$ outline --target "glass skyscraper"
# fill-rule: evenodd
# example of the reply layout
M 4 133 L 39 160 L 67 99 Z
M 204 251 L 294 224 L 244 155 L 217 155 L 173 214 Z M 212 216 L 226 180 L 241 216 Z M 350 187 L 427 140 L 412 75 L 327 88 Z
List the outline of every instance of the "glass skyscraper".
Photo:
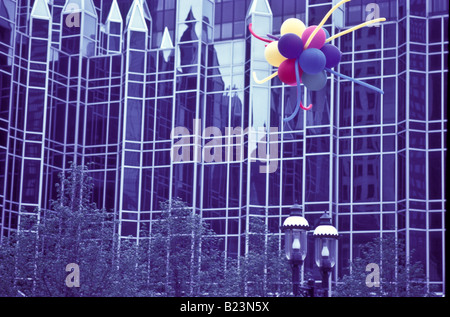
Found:
M 93 198 L 98 207 L 113 211 L 120 221 L 119 234 L 125 239 L 145 239 L 151 232 L 151 223 L 160 211 L 159 201 L 179 197 L 208 222 L 217 234 L 224 237 L 223 247 L 229 257 L 248 253 L 249 223 L 254 216 L 264 219 L 269 232 L 279 235 L 282 249 L 281 225 L 295 203 L 302 205 L 305 218 L 314 226 L 324 211 L 329 211 L 341 237 L 338 244 L 338 259 L 332 281 L 347 273 L 350 259 L 360 256 L 360 246 L 376 237 L 395 235 L 405 239 L 408 252 L 415 250 L 413 257 L 424 264 L 427 281 L 434 291 L 444 292 L 445 275 L 445 196 L 448 52 L 448 0 L 353 0 L 334 13 L 324 26 L 331 35 L 363 22 L 372 14 L 387 18 L 380 26 L 367 27 L 333 40 L 343 53 L 337 72 L 359 79 L 384 90 L 383 95 L 330 74 L 326 88 L 318 92 L 303 90 L 304 104 L 313 104 L 312 110 L 302 111 L 290 122 L 282 122 L 296 109 L 297 88 L 285 85 L 277 78 L 260 85 L 251 78 L 254 71 L 260 79 L 275 71 L 264 59 L 264 43 L 252 37 L 248 30 L 250 22 L 258 35 L 279 34 L 282 21 L 292 17 L 300 18 L 307 25 L 317 25 L 337 1 L 317 0 L 36 0 L 1 0 L 0 10 L 0 236 L 6 236 L 20 225 L 21 215 L 49 208 L 49 199 L 55 199 L 58 173 L 70 167 L 70 162 L 88 165 L 95 184 Z M 308 255 L 305 266 L 313 268 L 313 256 Z

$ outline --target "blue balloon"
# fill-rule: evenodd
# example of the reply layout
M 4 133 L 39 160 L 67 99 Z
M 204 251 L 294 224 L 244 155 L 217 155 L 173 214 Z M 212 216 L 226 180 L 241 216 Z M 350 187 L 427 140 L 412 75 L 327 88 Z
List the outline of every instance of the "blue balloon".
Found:
M 326 38 L 327 40 L 330 36 L 329 32 L 326 30 L 328 29 L 322 28 L 324 31 L 326 35 Z
M 326 58 L 324 54 L 321 50 L 314 48 L 309 48 L 300 55 L 299 60 L 300 66 L 304 72 L 311 74 L 316 74 L 324 70 L 326 63 Z
M 327 75 L 325 71 L 323 71 L 316 74 L 309 74 L 304 72 L 302 76 L 302 81 L 305 86 L 308 90 L 315 91 L 317 91 L 322 89 L 326 86 L 327 80 Z

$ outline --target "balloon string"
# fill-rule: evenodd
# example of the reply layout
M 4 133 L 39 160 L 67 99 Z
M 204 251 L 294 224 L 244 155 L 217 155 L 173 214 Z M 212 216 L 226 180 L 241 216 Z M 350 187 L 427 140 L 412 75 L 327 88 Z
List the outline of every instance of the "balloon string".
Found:
M 276 72 L 265 78 L 261 80 L 259 80 L 256 76 L 256 72 L 251 73 L 253 74 L 253 78 L 256 83 L 261 84 L 265 83 L 266 82 L 269 80 L 270 80 L 278 75 L 278 72 Z
M 351 28 L 334 35 L 327 39 L 326 38 L 326 42 L 329 42 L 338 37 L 342 36 L 346 34 L 354 31 L 368 25 L 380 22 L 386 21 L 386 18 L 381 18 L 377 19 L 371 20 L 370 21 L 363 23 Z
M 321 28 L 326 22 L 333 12 L 346 2 L 352 1 L 350 0 L 342 0 L 334 6 L 324 17 L 318 26 L 317 26 L 309 37 L 305 45 L 304 44 L 304 49 L 306 50 L 310 44 L 314 37 L 318 32 Z
M 384 91 L 376 87 L 361 81 L 350 77 L 339 73 L 335 71 L 328 68 L 325 68 L 325 70 L 333 74 L 356 83 L 366 87 L 370 89 L 374 90 L 382 94 L 384 94 Z
M 274 41 L 272 41 L 267 39 L 265 39 L 255 34 L 252 29 L 252 23 L 250 23 L 248 28 L 249 28 L 250 33 L 256 38 L 262 41 L 270 43 Z
M 296 59 L 295 69 L 297 88 L 297 103 L 300 107 L 295 107 L 295 109 L 293 113 L 288 117 L 283 119 L 284 123 L 291 121 L 297 114 L 300 108 L 304 110 L 309 110 L 311 109 L 313 105 L 311 103 L 308 107 L 304 107 L 302 101 L 302 91 L 300 82 L 299 65 L 299 59 Z
M 288 117 L 283 119 L 283 120 L 285 123 L 291 121 L 297 114 L 299 110 L 299 107 L 295 107 L 295 109 L 293 113 Z
M 280 38 L 271 34 L 265 34 L 270 38 L 271 38 L 276 41 L 280 40 Z
M 299 70 L 300 66 L 299 62 L 299 58 L 297 58 L 296 61 L 295 66 L 295 70 L 297 86 L 297 95 L 299 107 L 303 109 L 304 110 L 309 110 L 312 108 L 312 104 L 311 103 L 308 107 L 304 107 L 302 103 L 302 98 L 300 82 L 300 77 Z

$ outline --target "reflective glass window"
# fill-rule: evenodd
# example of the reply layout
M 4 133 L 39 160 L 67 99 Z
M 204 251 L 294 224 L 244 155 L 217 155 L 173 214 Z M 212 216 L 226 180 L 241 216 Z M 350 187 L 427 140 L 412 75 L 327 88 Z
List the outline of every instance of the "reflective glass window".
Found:
M 27 142 L 25 146 L 25 156 L 30 157 L 36 158 L 40 158 L 41 154 L 42 145 L 38 143 L 33 143 Z
M 153 205 L 153 210 L 160 210 L 160 203 L 168 199 L 169 197 L 170 171 L 170 167 L 161 167 L 159 168 L 154 168 L 154 172 Z
M 79 26 L 81 26 L 83 15 L 79 13 L 73 13 L 69 14 L 65 14 L 63 15 L 63 19 L 64 23 L 62 23 L 62 36 L 79 35 L 80 35 L 81 29 Z M 78 22 L 79 20 L 80 24 L 78 26 Z
M 441 42 L 442 29 L 441 22 L 441 18 L 435 18 L 429 20 L 429 26 L 428 31 L 429 39 L 429 43 L 434 43 Z
M 189 131 L 193 131 L 193 121 L 195 117 L 197 102 L 196 104 L 197 99 L 196 92 L 192 92 L 190 93 L 179 93 L 176 95 L 175 116 L 175 126 L 181 126 L 186 127 Z
M 84 31 L 84 35 L 89 38 L 95 41 L 96 37 L 97 19 L 87 14 L 85 14 L 83 15 L 84 19 L 83 25 Z
M 144 71 L 145 52 L 131 51 L 130 50 L 129 61 L 129 71 L 141 73 Z
M 428 120 L 441 120 L 442 89 L 441 84 L 442 84 L 441 77 L 441 73 L 428 74 L 429 81 L 428 86 L 428 116 Z
M 230 170 L 229 171 L 229 193 L 228 206 L 231 207 L 239 207 L 240 188 L 241 178 L 241 167 L 239 163 L 234 163 L 229 165 Z
M 383 155 L 383 201 L 395 201 L 395 172 L 396 172 L 395 167 L 395 154 L 389 154 L 387 155 Z
M 31 54 L 30 59 L 34 61 L 46 62 L 47 61 L 48 41 L 46 40 L 42 40 L 32 39 L 31 42 Z
M 226 207 L 227 173 L 227 164 L 205 164 L 203 171 L 203 208 L 222 208 Z
M 129 236 L 136 237 L 137 235 L 137 222 L 123 221 L 121 223 L 121 236 Z
M 28 98 L 27 124 L 27 131 L 41 132 L 43 128 L 43 119 L 44 103 L 45 93 L 43 90 L 33 89 L 29 89 L 28 92 L 29 93 Z
M 139 182 L 139 170 L 130 168 L 124 168 L 123 195 L 123 209 L 128 210 L 138 210 L 138 204 Z
M 353 216 L 353 227 L 352 229 L 356 231 L 373 230 L 380 230 L 380 215 L 378 214 L 373 214 L 357 215 L 357 214 Z
M 142 169 L 142 188 L 141 193 L 142 191 L 141 198 L 142 201 L 141 206 L 141 210 L 147 211 L 151 210 L 152 187 L 152 169 L 148 168 L 144 169 Z
M 339 184 L 338 188 L 339 192 L 339 202 L 350 202 L 350 191 L 351 187 L 350 170 L 350 157 L 343 157 L 339 158 L 339 168 L 338 166 L 339 174 Z
M 141 133 L 142 111 L 142 101 L 133 99 L 127 99 L 127 110 L 126 114 L 127 118 L 126 137 L 127 140 L 131 140 L 138 141 L 141 139 Z
M 156 116 L 158 120 L 156 127 L 156 140 L 170 140 L 170 135 L 172 128 L 172 98 L 166 98 L 164 99 L 157 99 L 157 109 Z
M 429 178 L 428 182 L 429 186 L 429 199 L 442 199 L 442 194 L 443 190 L 442 185 L 442 159 L 441 152 L 440 151 L 436 152 L 428 152 L 429 160 Z
M 130 48 L 135 49 L 145 49 L 145 37 L 146 33 L 144 32 L 134 31 L 130 31 Z
M 355 202 L 359 202 L 380 201 L 380 156 L 353 156 L 353 199 Z
M 110 28 L 109 30 L 111 34 L 121 35 L 121 23 L 117 22 L 110 21 Z
M 340 96 L 339 104 L 340 112 L 339 110 L 340 120 L 340 126 L 350 126 L 351 124 L 352 112 L 352 101 L 351 103 L 352 95 L 352 86 L 351 82 L 341 82 L 340 85 L 340 89 L 339 98 Z
M 430 273 L 430 281 L 442 281 L 443 279 L 443 267 L 443 237 L 441 232 L 429 232 L 429 255 L 430 253 L 429 259 L 430 263 L 429 267 Z
M 40 164 L 40 160 L 24 160 L 24 175 L 23 179 L 22 200 L 25 203 L 37 203 L 39 194 L 39 186 Z
M 194 163 L 184 163 L 182 164 L 173 164 L 173 182 L 172 180 L 173 187 L 173 196 L 181 198 L 181 200 L 185 202 L 189 205 L 191 205 L 193 200 L 193 196 L 194 190 L 193 186 L 194 176 Z M 224 181 L 223 179 L 223 183 L 226 183 L 226 175 Z
M 328 155 L 316 155 L 312 156 L 306 156 L 306 183 L 305 185 L 307 189 L 306 194 L 305 201 L 327 201 L 329 198 L 329 192 L 330 188 L 329 183 L 329 179 L 330 175 L 329 170 L 330 169 L 329 162 L 330 159 Z
M 306 149 L 307 153 L 317 153 L 330 152 L 330 141 L 329 137 L 312 137 L 314 138 L 309 137 L 311 138 L 306 138 Z
M 379 124 L 380 122 L 381 108 L 380 110 L 381 100 L 380 94 L 372 90 L 367 89 L 367 88 L 359 85 L 355 85 L 354 88 L 355 92 L 354 97 L 354 125 L 360 125 Z M 380 85 L 380 79 L 374 80 L 367 80 L 366 82 L 377 87 L 381 86 Z
M 113 36 L 109 36 L 108 41 L 108 49 L 112 51 L 119 51 L 120 49 L 120 37 Z
M 417 151 L 411 150 L 409 154 L 410 154 L 409 159 L 409 193 L 411 198 L 425 199 L 426 189 L 426 178 L 425 180 L 426 166 L 425 157 L 426 153 L 421 151 Z
M 43 38 L 47 39 L 49 34 L 48 32 L 49 28 L 49 23 L 47 20 L 43 20 L 34 18 L 33 20 L 32 18 L 32 36 L 34 37 Z

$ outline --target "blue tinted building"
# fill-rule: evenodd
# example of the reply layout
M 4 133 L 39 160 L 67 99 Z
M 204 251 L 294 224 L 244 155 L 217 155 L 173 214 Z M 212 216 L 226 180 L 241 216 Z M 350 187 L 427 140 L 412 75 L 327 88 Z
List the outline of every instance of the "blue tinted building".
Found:
M 260 86 L 252 80 L 252 71 L 261 79 L 275 71 L 264 59 L 264 44 L 251 36 L 247 28 L 250 22 L 258 35 L 278 34 L 283 20 L 295 16 L 309 25 L 317 25 L 336 2 L 320 0 L 237 0 L 233 1 L 193 0 L 42 0 L 26 1 L 3 0 L 0 4 L 0 231 L 4 237 L 18 227 L 22 213 L 35 214 L 36 207 L 45 210 L 56 196 L 57 175 L 73 162 L 88 164 L 95 184 L 94 199 L 98 207 L 113 211 L 120 220 L 119 232 L 123 238 L 143 239 L 151 235 L 151 224 L 160 211 L 159 201 L 179 197 L 203 217 L 224 240 L 223 247 L 231 257 L 247 254 L 250 219 L 258 217 L 265 221 L 268 231 L 282 236 L 279 228 L 295 203 L 301 204 L 306 218 L 313 226 L 324 211 L 329 211 L 340 234 L 337 265 L 332 280 L 347 273 L 349 260 L 360 255 L 360 246 L 376 237 L 396 235 L 406 240 L 408 252 L 415 249 L 414 258 L 424 264 L 428 282 L 436 291 L 443 291 L 445 276 L 445 177 L 447 117 L 448 1 L 400 0 L 376 1 L 380 16 L 388 19 L 378 27 L 367 27 L 333 40 L 344 54 L 337 71 L 384 89 L 383 95 L 330 75 L 326 88 L 319 92 L 304 91 L 304 103 L 315 105 L 286 124 L 282 121 L 296 108 L 296 88 L 282 84 L 277 78 Z M 352 0 L 330 17 L 325 26 L 331 35 L 362 22 L 376 12 L 369 0 Z M 310 271 L 315 266 L 309 254 L 305 264 Z

